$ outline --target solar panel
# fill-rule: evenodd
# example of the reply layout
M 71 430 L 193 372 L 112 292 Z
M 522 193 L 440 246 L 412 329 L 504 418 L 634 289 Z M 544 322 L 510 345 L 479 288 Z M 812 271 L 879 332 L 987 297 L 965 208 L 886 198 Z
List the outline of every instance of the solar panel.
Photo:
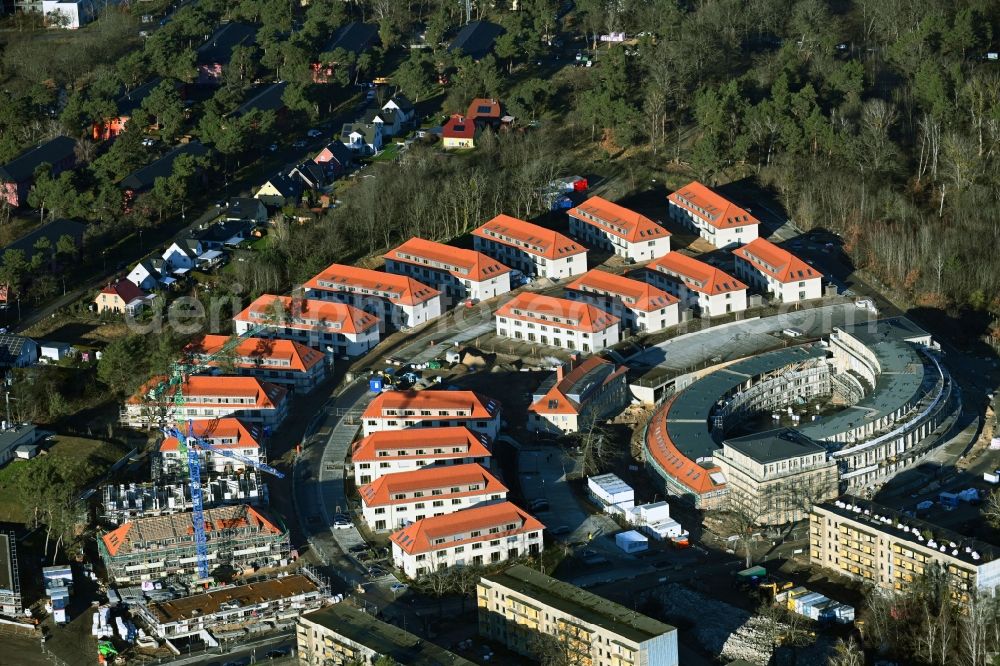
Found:
M 480 105 L 477 109 L 477 113 L 482 114 L 488 114 L 492 111 L 492 107 L 488 105 Z

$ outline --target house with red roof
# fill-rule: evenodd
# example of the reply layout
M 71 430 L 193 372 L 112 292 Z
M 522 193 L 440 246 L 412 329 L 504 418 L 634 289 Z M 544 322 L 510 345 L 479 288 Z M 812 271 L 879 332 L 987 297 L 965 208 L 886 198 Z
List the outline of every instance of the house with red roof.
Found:
M 763 238 L 757 238 L 748 244 L 733 251 L 736 258 L 736 274 L 763 291 L 772 294 L 778 301 L 787 303 L 820 298 L 822 294 L 822 282 L 823 274 L 795 255 Z
M 727 248 L 750 242 L 758 237 L 759 220 L 742 208 L 697 181 L 696 180 L 668 195 L 668 210 L 671 218 L 686 226 L 718 248 Z
M 650 218 L 598 196 L 593 196 L 568 211 L 570 233 L 591 248 L 600 248 L 636 262 L 649 261 L 670 251 L 670 232 Z
M 414 237 L 384 255 L 386 272 L 412 277 L 443 292 L 452 304 L 467 299 L 478 301 L 486 300 L 510 291 L 510 269 L 499 261 L 480 252 L 451 246 Z
M 394 431 L 415 428 L 434 428 L 463 426 L 492 440 L 496 438 L 500 428 L 502 406 L 499 401 L 472 391 L 429 390 L 391 391 L 382 393 L 372 400 L 362 414 L 363 432 L 366 437 L 378 431 Z
M 411 578 L 417 578 L 429 572 L 454 566 L 486 566 L 526 556 L 540 556 L 543 550 L 542 533 L 546 526 L 509 501 L 462 510 L 448 515 L 426 518 L 416 521 L 391 535 L 393 564 Z
M 162 376 L 155 376 L 126 401 L 120 416 L 123 424 L 131 427 L 158 426 L 184 421 L 216 420 L 227 417 L 238 418 L 245 423 L 270 428 L 278 427 L 287 414 L 290 400 L 286 389 L 253 377 L 198 375 L 190 375 L 180 384 L 171 384 Z
M 495 477 L 483 468 L 475 464 L 440 467 L 423 467 L 417 470 L 385 475 L 359 489 L 364 520 L 373 531 L 397 530 L 412 522 L 426 518 L 451 514 L 472 507 L 506 501 L 508 489 Z
M 437 427 L 375 432 L 355 442 L 351 449 L 351 459 L 355 474 L 355 484 L 359 487 L 373 482 L 382 476 L 432 467 L 443 467 L 454 465 L 476 464 L 486 469 L 490 468 L 491 450 L 491 441 L 486 435 L 474 432 L 463 426 Z
M 473 231 L 475 250 L 490 256 L 510 267 L 522 271 L 525 275 L 545 277 L 555 280 L 584 273 L 587 269 L 587 247 L 572 239 L 553 230 L 504 214 L 500 214 Z
M 466 113 L 466 118 L 474 123 L 478 129 L 489 127 L 496 130 L 501 124 L 502 110 L 499 100 L 491 98 L 475 98 L 471 102 Z
M 645 277 L 654 285 L 677 297 L 687 307 L 694 309 L 702 316 L 710 317 L 728 313 L 745 311 L 747 307 L 747 285 L 714 266 L 676 251 L 658 258 L 646 266 Z
M 251 333 L 260 337 L 290 340 L 320 351 L 327 355 L 329 361 L 334 357 L 355 357 L 365 353 L 378 344 L 380 339 L 379 320 L 377 316 L 346 303 L 263 294 L 233 318 L 235 334 L 243 336 Z
M 136 315 L 141 311 L 146 301 L 147 295 L 143 290 L 127 279 L 121 279 L 109 284 L 96 295 L 93 302 L 98 313 L 109 312 L 120 314 Z
M 623 326 L 635 331 L 655 332 L 679 323 L 679 299 L 672 295 L 646 282 L 596 269 L 592 269 L 566 286 L 566 298 L 591 304 L 621 319 Z
M 204 420 L 192 421 L 192 428 L 195 436 L 206 441 L 215 448 L 232 452 L 257 462 L 265 462 L 262 448 L 260 442 L 262 437 L 261 430 L 258 426 L 246 424 L 236 418 L 220 418 L 213 420 Z M 160 468 L 162 474 L 187 474 L 187 456 L 180 453 L 180 445 L 176 437 L 168 436 L 161 441 L 158 451 Z M 203 473 L 225 474 L 246 469 L 246 465 L 241 461 L 211 450 L 201 448 L 197 450 Z
M 509 338 L 585 352 L 596 352 L 621 341 L 621 335 L 618 317 L 587 303 L 529 292 L 522 292 L 499 308 L 495 314 L 497 335 Z
M 477 129 L 475 122 L 468 118 L 460 114 L 452 114 L 442 127 L 441 133 L 442 141 L 442 145 L 445 149 L 468 148 L 474 148 Z
M 443 300 L 441 291 L 408 276 L 341 264 L 332 264 L 304 284 L 307 296 L 314 299 L 347 303 L 366 312 L 375 314 L 380 321 L 383 329 L 419 326 L 441 315 L 443 308 Z
M 182 351 L 186 358 L 199 361 L 221 373 L 253 376 L 300 393 L 308 393 L 326 378 L 328 364 L 323 352 L 293 340 L 265 337 L 248 337 L 240 341 L 236 347 L 223 352 L 224 347 L 231 338 L 221 335 L 206 335 L 188 344 Z
M 625 367 L 618 367 L 612 362 L 597 356 L 592 356 L 580 363 L 569 362 L 568 367 L 562 366 L 534 392 L 528 411 L 528 429 L 537 433 L 542 432 L 557 434 L 573 433 L 588 429 L 594 422 L 611 418 L 620 413 L 631 402 L 631 395 L 628 387 Z

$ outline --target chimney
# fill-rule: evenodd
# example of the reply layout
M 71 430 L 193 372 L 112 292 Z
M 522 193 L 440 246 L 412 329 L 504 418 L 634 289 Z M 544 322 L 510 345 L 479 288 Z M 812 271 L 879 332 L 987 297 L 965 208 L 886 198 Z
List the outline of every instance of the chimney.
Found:
M 561 363 L 556 370 L 556 379 L 557 383 L 562 381 L 564 377 L 564 368 Z

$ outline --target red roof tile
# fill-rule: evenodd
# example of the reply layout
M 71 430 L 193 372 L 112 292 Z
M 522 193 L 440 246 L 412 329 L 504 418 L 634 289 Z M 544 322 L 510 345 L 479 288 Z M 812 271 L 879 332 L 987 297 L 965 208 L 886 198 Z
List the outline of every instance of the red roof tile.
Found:
M 544 530 L 544 526 L 537 520 L 510 502 L 495 504 L 465 509 L 446 515 L 422 519 L 392 534 L 390 539 L 408 554 L 418 554 L 478 541 L 484 541 L 532 531 Z M 435 539 L 464 535 L 477 529 L 483 533 L 480 537 L 468 537 L 456 540 L 448 540 L 444 544 L 432 545 Z M 502 528 L 498 533 L 488 533 L 491 527 Z M 508 529 L 506 525 L 514 525 L 514 529 Z
M 596 269 L 592 269 L 567 285 L 566 289 L 604 296 L 618 297 L 628 308 L 647 312 L 661 309 L 678 302 L 677 298 L 647 283 L 619 275 L 610 273 Z
M 442 137 L 456 139 L 470 139 L 474 137 L 476 130 L 475 124 L 473 119 L 467 119 L 463 116 L 458 114 L 453 114 L 442 128 Z
M 647 269 L 653 270 L 680 277 L 687 288 L 699 292 L 711 295 L 742 290 L 748 288 L 745 284 L 717 268 L 701 261 L 675 251 L 671 252 L 654 260 L 647 265 Z
M 795 282 L 824 277 L 821 273 L 791 253 L 763 238 L 759 238 L 733 251 L 735 255 L 749 262 L 753 267 L 766 273 L 783 283 Z
M 498 261 L 480 252 L 459 248 L 436 242 L 414 237 L 385 254 L 384 258 L 446 271 L 460 279 L 475 281 L 482 281 L 510 272 L 511 269 Z
M 558 259 L 586 252 L 587 248 L 581 245 L 564 235 L 549 229 L 507 215 L 501 214 L 473 231 L 474 235 L 516 247 L 528 253 L 552 259 Z
M 564 329 L 588 332 L 597 332 L 602 331 L 618 323 L 620 319 L 592 305 L 567 299 L 526 292 L 521 292 L 496 311 L 496 316 L 504 316 L 520 320 L 537 322 Z
M 445 419 L 465 418 L 472 419 L 491 419 L 500 411 L 500 402 L 472 391 L 427 390 L 418 391 L 391 391 L 382 393 L 373 400 L 364 411 L 362 418 L 382 418 L 404 416 L 408 418 Z M 460 410 L 464 412 L 461 416 L 420 415 L 421 410 Z M 384 414 L 388 410 L 396 411 L 394 415 Z M 413 413 L 405 414 L 408 410 Z
M 312 299 L 293 299 L 288 296 L 279 296 L 266 294 L 259 297 L 233 319 L 254 324 L 265 324 L 272 323 L 298 329 L 332 331 L 341 333 L 354 334 L 370 330 L 378 325 L 379 321 L 378 317 L 348 304 Z
M 236 367 L 247 368 L 279 369 L 300 372 L 304 372 L 324 361 L 322 352 L 297 342 L 281 339 L 259 338 L 250 337 L 242 340 L 232 351 L 232 362 Z M 230 341 L 229 336 L 217 335 L 205 335 L 199 340 L 193 341 L 184 348 L 183 353 L 193 357 L 207 356 L 219 352 L 226 343 Z M 220 366 L 220 360 L 213 360 L 206 363 L 216 367 Z
M 668 200 L 690 212 L 712 226 L 722 229 L 755 225 L 759 224 L 759 220 L 746 211 L 697 181 L 694 181 L 667 196 Z
M 332 264 L 304 284 L 306 288 L 324 291 L 353 293 L 384 298 L 395 304 L 406 305 L 414 305 L 431 299 L 441 294 L 438 290 L 406 276 L 391 274 L 380 271 L 339 264 Z
M 257 438 L 258 434 L 255 428 L 246 425 L 236 418 L 221 418 L 213 420 L 196 420 L 191 423 L 195 436 L 204 439 L 217 448 L 230 449 L 241 449 L 256 448 L 260 446 Z M 158 448 L 161 452 L 178 450 L 179 443 L 176 437 L 166 437 Z M 221 440 L 233 440 L 225 442 Z
M 403 504 L 421 500 L 412 496 L 405 499 L 393 499 L 394 495 L 401 493 L 411 493 L 415 491 L 428 491 L 424 494 L 430 498 L 430 491 L 443 490 L 442 494 L 433 496 L 438 499 L 447 499 L 486 494 L 505 494 L 508 490 L 500 481 L 478 464 L 471 463 L 438 467 L 425 467 L 415 470 L 383 475 L 373 482 L 359 488 L 359 494 L 364 504 L 369 507 L 394 504 Z M 469 490 L 467 487 L 474 484 L 479 486 L 477 490 Z M 450 492 L 453 487 L 461 488 L 460 492 Z
M 464 426 L 449 426 L 436 428 L 418 428 L 401 430 L 376 432 L 355 442 L 352 448 L 352 461 L 416 459 L 486 458 L 491 456 L 486 437 L 472 432 Z M 416 454 L 417 450 L 431 451 L 429 453 Z M 436 449 L 441 449 L 442 453 L 432 453 Z M 380 455 L 380 452 L 389 452 L 391 455 Z M 456 453 L 453 449 L 460 449 Z
M 632 243 L 668 237 L 672 234 L 652 220 L 636 212 L 597 196 L 592 196 L 578 206 L 569 210 L 569 215 L 583 222 L 596 226 Z

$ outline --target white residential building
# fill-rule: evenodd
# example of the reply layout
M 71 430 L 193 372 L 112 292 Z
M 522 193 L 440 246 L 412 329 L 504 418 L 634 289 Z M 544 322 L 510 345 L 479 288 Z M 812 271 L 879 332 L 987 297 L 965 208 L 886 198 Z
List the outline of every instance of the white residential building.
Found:
M 356 357 L 367 352 L 378 344 L 380 337 L 378 317 L 348 304 L 311 299 L 303 299 L 265 294 L 261 296 L 233 318 L 236 335 L 245 335 L 249 332 L 260 337 L 273 337 L 292 340 L 321 351 L 330 356 Z
M 629 404 L 631 397 L 627 382 L 627 369 L 598 356 L 591 356 L 579 364 L 570 361 L 568 373 L 564 371 L 564 366 L 559 366 L 553 376 L 542 383 L 532 395 L 532 402 L 528 409 L 527 428 L 533 432 L 546 432 L 554 434 L 572 433 L 587 429 L 597 421 L 610 418 L 622 412 Z
M 759 220 L 746 211 L 700 183 L 695 181 L 668 195 L 668 207 L 670 217 L 690 228 L 718 248 L 727 248 L 747 243 L 758 237 Z
M 165 377 L 155 377 L 135 395 L 127 400 L 121 413 L 121 423 L 133 427 L 155 426 L 182 421 L 214 420 L 234 416 L 247 424 L 273 428 L 278 426 L 287 414 L 289 401 L 286 389 L 252 377 L 200 375 L 191 375 L 180 385 L 169 385 Z M 174 400 L 174 394 L 180 388 L 184 401 L 178 405 Z
M 472 432 L 464 426 L 446 426 L 427 428 L 413 428 L 405 430 L 387 430 L 374 432 L 352 444 L 351 459 L 354 470 L 355 485 L 359 487 L 371 483 L 385 475 L 407 472 L 429 467 L 441 467 L 453 465 L 477 464 L 488 469 L 491 457 L 490 440 L 485 435 Z
M 762 238 L 758 238 L 748 244 L 733 251 L 736 258 L 735 266 L 737 275 L 756 287 L 773 295 L 778 300 L 785 303 L 821 298 L 823 274 L 791 253 Z
M 566 286 L 566 298 L 591 304 L 619 318 L 623 327 L 636 332 L 655 332 L 678 324 L 680 316 L 679 298 L 644 282 L 597 269 L 592 269 Z
M 383 327 L 399 328 L 416 327 L 440 316 L 443 310 L 443 300 L 440 291 L 409 277 L 374 270 L 339 264 L 333 264 L 305 283 L 306 295 L 312 298 L 349 304 L 378 316 L 382 321 Z
M 222 373 L 253 376 L 268 382 L 284 386 L 299 393 L 308 393 L 325 379 L 328 365 L 322 352 L 293 340 L 251 337 L 243 338 L 232 350 L 222 351 L 231 340 L 227 335 L 206 335 L 189 343 L 182 352 L 189 358 L 196 359 Z
M 217 420 L 199 420 L 192 423 L 194 436 L 207 441 L 211 446 L 231 452 L 257 462 L 264 462 L 263 450 L 260 444 L 260 428 L 248 425 L 235 418 L 221 418 Z M 187 467 L 186 457 L 182 460 L 177 438 L 170 436 L 164 438 L 159 447 L 160 468 L 163 473 L 169 474 L 186 473 Z M 223 473 L 245 469 L 246 465 L 241 461 L 204 448 L 198 448 L 198 453 L 203 473 Z
M 498 261 L 480 252 L 455 247 L 414 237 L 384 255 L 386 261 L 385 268 L 387 272 L 412 277 L 443 292 L 451 304 L 467 299 L 478 301 L 486 300 L 510 291 L 510 269 Z
M 647 217 L 598 196 L 594 196 L 568 211 L 570 233 L 591 248 L 599 247 L 636 262 L 649 261 L 670 251 L 670 233 L 663 227 Z
M 584 273 L 587 269 L 587 248 L 567 237 L 552 230 L 509 216 L 501 214 L 473 231 L 475 249 L 497 259 L 507 266 L 518 269 L 527 275 L 545 277 L 556 280 Z
M 671 252 L 647 265 L 646 275 L 652 283 L 680 299 L 686 306 L 697 310 L 701 316 L 714 316 L 743 311 L 747 309 L 746 285 L 715 267 L 678 252 Z
M 545 526 L 509 501 L 461 510 L 453 514 L 420 520 L 391 535 L 393 564 L 411 578 L 416 578 L 433 571 L 454 566 L 475 565 L 490 565 L 524 556 L 540 556 L 543 550 L 542 532 Z
M 501 502 L 507 499 L 507 488 L 490 473 L 477 464 L 440 467 L 424 467 L 418 470 L 385 475 L 359 489 L 364 520 L 372 531 L 397 530 L 413 522 L 427 518 L 446 515 L 479 505 Z
M 586 352 L 596 352 L 621 341 L 618 317 L 585 303 L 528 292 L 522 292 L 506 303 L 497 310 L 495 316 L 497 334 L 505 337 Z
M 500 428 L 502 407 L 498 401 L 471 391 L 427 390 L 415 391 L 384 391 L 371 402 L 362 414 L 364 436 L 378 431 L 417 428 L 436 428 L 450 426 L 464 426 L 473 431 L 487 436 L 491 440 L 495 440 Z

